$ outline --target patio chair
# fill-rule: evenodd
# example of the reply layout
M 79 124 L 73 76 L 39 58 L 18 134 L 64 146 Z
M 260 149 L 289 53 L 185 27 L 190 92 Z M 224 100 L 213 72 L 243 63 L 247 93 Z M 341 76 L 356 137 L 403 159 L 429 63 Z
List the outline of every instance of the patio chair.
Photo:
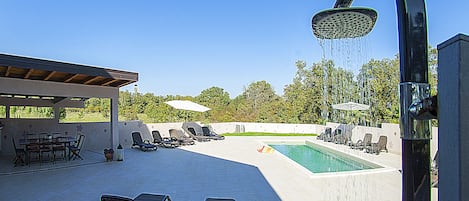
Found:
M 29 165 L 31 165 L 33 155 L 36 155 L 36 159 L 37 161 L 41 161 L 41 155 L 39 139 L 39 135 L 31 133 L 27 133 L 29 134 L 26 134 L 26 139 L 24 139 L 28 142 L 25 144 L 26 158 L 26 163 Z
M 42 133 L 40 134 L 26 134 L 26 138 L 27 142 L 25 145 L 26 158 L 26 162 L 29 166 L 31 164 L 32 160 L 31 160 L 33 155 L 36 155 L 36 160 L 40 163 L 42 163 L 44 156 L 45 152 L 47 155 L 51 160 L 50 153 L 52 153 L 52 149 L 51 145 L 47 141 L 46 134 L 48 133 Z
M 57 153 L 61 152 L 61 158 L 64 159 L 65 159 L 66 155 L 66 148 L 64 143 L 58 141 L 62 136 L 62 134 L 57 132 L 53 133 L 52 134 L 52 138 L 56 140 L 52 145 L 53 161 L 56 161 L 58 157 L 57 158 Z
M 144 151 L 153 150 L 157 150 L 157 146 L 153 144 L 151 144 L 148 140 L 144 141 L 142 140 L 141 133 L 137 131 L 133 132 L 132 133 L 132 137 L 133 141 L 132 148 L 137 147 L 141 150 Z
M 179 146 L 179 143 L 177 139 L 175 138 L 161 137 L 161 135 L 159 131 L 158 130 L 154 130 L 153 132 L 152 130 L 152 135 L 154 140 L 153 143 L 159 146 L 165 147 L 168 148 L 174 148 Z
M 39 147 L 40 155 L 40 161 L 41 163 L 46 153 L 48 158 L 49 161 L 53 160 L 53 157 L 50 156 L 53 154 L 52 143 L 51 144 L 52 139 L 52 135 L 46 132 L 44 132 L 39 134 L 39 141 L 42 142 Z
M 370 143 L 372 144 L 366 147 L 366 152 L 369 153 L 376 153 L 378 155 L 382 150 L 386 150 L 384 151 L 388 152 L 386 145 L 387 143 L 387 136 L 380 136 L 378 142 L 376 143 Z
M 219 135 L 213 131 L 207 126 L 202 126 L 203 135 L 210 138 L 212 140 L 223 140 L 226 138 L 223 136 Z
M 349 146 L 351 147 L 349 148 L 362 150 L 366 147 L 371 145 L 372 135 L 371 133 L 366 133 L 364 136 L 363 140 L 359 140 L 355 143 L 351 143 Z
M 171 137 L 173 137 L 177 139 L 180 145 L 191 145 L 195 144 L 194 140 L 190 137 L 185 136 L 185 135 L 182 130 L 176 129 L 169 129 L 169 133 Z
M 15 167 L 20 164 L 20 165 L 24 165 L 25 164 L 26 152 L 24 149 L 18 148 L 17 149 L 16 144 L 14 138 L 15 137 L 12 137 L 12 141 L 15 152 L 15 157 L 14 161 Z
M 69 153 L 69 160 L 71 159 L 76 160 L 74 159 L 78 158 L 82 160 L 83 160 L 82 156 L 80 154 L 85 139 L 85 135 L 81 134 L 78 137 L 76 144 L 72 145 L 68 145 Z

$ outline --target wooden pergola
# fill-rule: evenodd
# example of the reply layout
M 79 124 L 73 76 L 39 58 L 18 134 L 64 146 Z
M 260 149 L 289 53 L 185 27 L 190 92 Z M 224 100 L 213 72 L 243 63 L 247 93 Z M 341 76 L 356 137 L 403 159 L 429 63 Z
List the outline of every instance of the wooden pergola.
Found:
M 118 104 L 119 88 L 138 81 L 138 73 L 84 65 L 19 56 L 4 54 L 0 54 L 0 105 L 6 106 L 6 119 L 10 119 L 9 106 L 31 106 L 50 107 L 54 108 L 55 119 L 58 124 L 59 118 L 59 109 L 62 107 L 84 107 L 84 101 L 90 98 L 109 98 L 111 101 L 111 116 L 110 120 L 111 142 L 111 146 L 114 147 L 118 144 L 119 137 L 118 128 Z

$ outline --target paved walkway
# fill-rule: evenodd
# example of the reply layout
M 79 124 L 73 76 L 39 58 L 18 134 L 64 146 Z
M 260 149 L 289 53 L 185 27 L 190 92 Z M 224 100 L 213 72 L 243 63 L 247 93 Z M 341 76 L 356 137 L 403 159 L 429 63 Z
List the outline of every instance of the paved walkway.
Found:
M 134 149 L 125 149 L 125 158 L 123 162 L 104 162 L 104 157 L 98 152 L 85 151 L 85 161 L 61 162 L 51 166 L 44 164 L 12 168 L 11 158 L 0 160 L 0 168 L 6 171 L 0 171 L 0 200 L 88 200 L 96 200 L 104 193 L 116 194 L 133 197 L 143 192 L 169 194 L 174 201 L 201 201 L 210 196 L 221 197 L 232 197 L 239 201 L 316 200 L 401 200 L 401 174 L 397 171 L 400 167 L 400 156 L 388 153 L 384 153 L 377 156 L 349 149 L 344 146 L 318 141 L 311 137 L 228 137 L 222 141 L 214 141 L 173 149 L 161 148 L 154 152 L 144 152 Z M 263 146 L 262 142 L 271 140 L 290 141 L 288 140 L 301 141 L 308 140 L 376 162 L 386 167 L 379 170 L 363 173 L 319 176 L 313 175 L 276 152 L 270 154 L 257 152 L 257 148 Z

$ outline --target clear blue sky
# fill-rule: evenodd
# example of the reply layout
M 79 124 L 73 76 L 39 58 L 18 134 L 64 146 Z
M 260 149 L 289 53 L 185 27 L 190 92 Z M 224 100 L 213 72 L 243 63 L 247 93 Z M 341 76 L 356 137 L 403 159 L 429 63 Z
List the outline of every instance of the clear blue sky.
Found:
M 332 8 L 335 0 L 170 0 L 108 1 L 85 0 L 75 1 L 53 0 L 34 1 L 14 0 L 0 0 L 0 52 L 10 54 L 42 58 L 125 70 L 139 73 L 138 87 L 140 92 L 149 92 L 158 95 L 184 95 L 197 96 L 202 90 L 215 86 L 225 89 L 232 98 L 242 93 L 244 87 L 255 81 L 265 80 L 273 85 L 278 94 L 282 94 L 284 85 L 291 83 L 296 71 L 295 60 L 305 60 L 308 65 L 321 60 L 322 52 L 318 40 L 314 38 L 311 28 L 311 19 L 314 14 L 322 10 Z M 398 52 L 397 21 L 395 0 L 355 0 L 352 6 L 373 7 L 378 13 L 378 20 L 374 29 L 366 38 L 367 57 L 379 59 L 384 58 L 393 58 Z M 459 33 L 469 34 L 469 3 L 465 0 L 427 1 L 427 11 L 429 44 L 435 47 L 440 43 Z M 132 90 L 133 85 L 121 89 Z

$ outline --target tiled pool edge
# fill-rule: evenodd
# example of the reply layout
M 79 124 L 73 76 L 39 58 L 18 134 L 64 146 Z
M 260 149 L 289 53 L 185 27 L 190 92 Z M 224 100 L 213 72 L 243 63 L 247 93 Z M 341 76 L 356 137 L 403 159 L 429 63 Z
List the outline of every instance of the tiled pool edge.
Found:
M 396 168 L 390 167 L 386 165 L 378 163 L 373 161 L 373 162 L 359 156 L 344 152 L 333 147 L 324 146 L 309 140 L 299 141 L 301 140 L 259 140 L 258 142 L 263 146 L 269 146 L 268 144 L 280 143 L 295 144 L 302 145 L 306 144 L 312 146 L 318 146 L 322 148 L 335 153 L 338 154 L 352 157 L 368 164 L 373 164 L 373 166 L 378 166 L 377 168 L 362 170 L 349 171 L 339 172 L 314 173 L 309 170 L 283 154 L 276 150 L 272 154 L 279 157 L 283 159 L 296 168 L 301 170 L 303 172 L 310 178 L 316 178 L 339 177 L 352 176 L 363 175 L 374 174 L 398 171 Z

